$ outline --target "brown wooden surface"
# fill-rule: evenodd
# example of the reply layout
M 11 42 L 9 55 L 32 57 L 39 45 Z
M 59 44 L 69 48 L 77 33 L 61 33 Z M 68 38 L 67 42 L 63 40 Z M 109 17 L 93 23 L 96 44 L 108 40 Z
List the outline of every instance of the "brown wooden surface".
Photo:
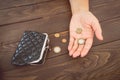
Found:
M 0 80 L 120 80 L 120 4 L 120 0 L 90 0 L 90 9 L 93 13 L 100 21 L 103 30 L 104 40 L 105 41 L 98 41 L 95 37 L 93 46 L 89 53 L 86 57 L 82 58 L 72 59 L 74 58 L 69 57 L 67 48 L 69 39 L 69 22 L 71 17 L 71 13 L 70 9 L 69 0 L 4 0 L 0 0 Z M 51 50 L 48 54 L 46 59 L 46 63 L 44 65 L 40 65 L 28 66 L 18 67 L 11 65 L 11 60 L 12 56 L 14 53 L 18 43 L 24 31 L 27 31 L 25 30 L 30 30 L 40 32 L 47 32 L 51 41 L 50 42 L 50 46 Z M 63 49 L 62 50 L 61 52 L 57 54 L 53 52 L 53 47 L 55 46 L 59 46 Z M 64 38 L 68 39 L 67 40 L 67 43 L 64 44 L 60 41 Z M 60 38 L 55 38 L 54 35 L 56 33 L 60 33 Z

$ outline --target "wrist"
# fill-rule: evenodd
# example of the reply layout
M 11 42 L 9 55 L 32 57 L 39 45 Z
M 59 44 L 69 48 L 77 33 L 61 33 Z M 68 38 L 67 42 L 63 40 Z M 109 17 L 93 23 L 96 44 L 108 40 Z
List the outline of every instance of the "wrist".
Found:
M 72 12 L 72 16 L 76 16 L 85 15 L 91 13 L 89 10 L 80 10 L 76 12 Z
M 84 11 L 89 11 L 89 0 L 70 0 L 70 2 L 72 14 L 76 14 L 81 12 Z
M 89 9 L 78 9 L 80 10 L 72 11 L 72 15 L 80 14 L 83 13 L 90 12 Z

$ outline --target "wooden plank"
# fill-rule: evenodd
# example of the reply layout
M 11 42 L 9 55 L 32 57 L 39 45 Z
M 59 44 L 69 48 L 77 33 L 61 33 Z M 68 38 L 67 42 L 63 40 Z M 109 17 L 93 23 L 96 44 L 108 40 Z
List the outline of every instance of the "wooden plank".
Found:
M 112 42 L 111 42 L 104 44 L 99 45 L 92 47 L 91 52 L 94 51 L 94 52 L 98 51 L 96 52 L 103 51 L 119 51 L 120 49 L 120 38 L 119 40 Z
M 119 28 L 120 23 L 120 19 L 119 14 L 118 16 L 119 10 L 118 12 L 112 13 L 113 12 L 109 13 L 114 17 L 110 18 L 105 13 L 106 18 L 99 17 L 100 19 L 108 21 L 105 21 L 101 22 L 104 36 L 104 41 L 102 42 L 98 42 L 95 38 L 94 45 L 95 47 L 92 48 L 90 52 L 85 58 L 81 58 L 73 59 L 72 58 L 68 56 L 68 53 L 67 49 L 68 43 L 64 44 L 61 43 L 61 39 L 66 38 L 68 42 L 69 35 L 68 37 L 68 27 L 65 27 L 69 25 L 70 15 L 71 15 L 69 12 L 49 17 L 50 16 L 45 17 L 42 19 L 38 19 L 31 21 L 26 22 L 7 25 L 0 27 L 0 80 L 49 80 L 88 80 L 86 79 L 93 80 L 111 80 L 115 79 L 116 80 L 120 80 L 120 62 L 120 58 L 119 60 L 120 54 L 119 55 L 120 49 L 120 34 L 119 36 L 120 30 L 120 26 Z M 14 52 L 18 42 L 22 34 L 25 30 L 32 30 L 40 32 L 48 32 L 50 37 L 51 42 L 50 44 L 52 49 L 54 46 L 59 46 L 63 49 L 60 53 L 56 54 L 53 51 L 53 49 L 52 50 L 48 55 L 45 65 L 41 65 L 29 66 L 18 67 L 11 65 L 11 58 Z M 54 38 L 54 33 L 57 32 L 61 34 L 61 38 Z M 119 40 L 112 43 L 108 43 L 115 40 Z M 117 14 L 116 17 L 112 14 Z M 94 7 L 97 9 L 98 5 Z M 98 13 L 94 13 L 98 15 L 95 16 L 99 16 Z M 41 27 L 45 26 L 44 29 Z M 99 46 L 97 45 L 102 44 Z M 107 8 L 103 9 L 106 10 L 106 9 Z M 111 19 L 114 18 L 116 19 Z M 109 19 L 111 20 L 106 20 Z M 53 27 L 48 27 L 51 26 Z
M 41 2 L 44 3 L 42 2 L 52 1 L 50 0 L 19 0 L 21 1 L 17 0 L 3 0 L 5 1 L 1 0 L 0 1 L 0 10 L 3 9 L 1 10 L 5 9 L 18 7 L 31 5 L 41 3 Z
M 6 57 L 6 54 L 0 54 L 0 66 L 2 70 L 1 74 L 5 74 L 2 76 L 4 80 L 25 80 L 30 78 L 32 80 L 40 80 L 38 79 L 47 80 L 58 80 L 65 79 L 75 80 L 76 78 L 81 80 L 91 79 L 89 80 L 93 79 L 97 80 L 101 79 L 106 80 L 113 80 L 111 79 L 119 80 L 120 78 L 119 76 L 120 72 L 120 68 L 119 70 L 120 65 L 119 61 L 120 63 L 120 55 L 119 53 L 120 49 L 120 45 L 117 44 L 120 43 L 120 40 L 111 43 L 105 44 L 95 47 L 94 48 L 95 51 L 91 51 L 85 58 L 81 58 L 73 59 L 70 57 L 69 57 L 67 53 L 63 55 L 56 57 L 48 59 L 47 60 L 45 64 L 43 65 L 26 66 L 20 67 L 14 66 L 10 64 L 10 60 L 12 53 L 10 52 Z M 105 47 L 107 49 L 105 50 L 101 49 L 101 47 Z M 115 47 L 117 48 L 117 50 L 112 48 Z M 98 50 L 99 48 L 99 51 L 97 51 Z M 96 50 L 95 49 L 96 47 Z
M 64 13 L 66 14 L 61 14 L 50 17 L 42 18 L 44 19 L 39 19 L 31 21 L 19 23 L 8 25 L 4 27 L 0 27 L 0 41 L 1 43 L 8 42 L 14 42 L 19 40 L 22 34 L 25 30 L 29 30 L 41 32 L 45 32 L 49 34 L 52 33 L 58 32 L 66 30 L 68 30 L 69 23 L 70 17 L 70 13 Z M 9 41 L 8 39 L 9 37 Z
M 55 34 L 53 28 L 51 31 L 53 30 L 53 34 L 49 34 L 50 42 L 50 46 L 52 50 L 52 51 L 49 53 L 54 55 L 50 55 L 49 57 L 54 57 L 58 56 L 62 54 L 68 53 L 67 46 L 68 48 L 69 36 L 69 32 L 67 31 L 68 30 L 66 26 L 64 26 L 64 29 L 66 29 L 66 31 L 64 31 L 64 32 L 60 29 L 62 29 L 60 25 L 59 31 L 60 30 L 63 32 L 61 32 L 57 32 L 60 34 L 60 38 L 55 38 L 54 35 Z M 119 28 L 120 23 L 120 19 L 118 18 L 119 19 L 108 21 L 102 22 L 103 29 L 104 41 L 100 41 L 95 38 L 94 37 L 94 41 L 93 46 L 96 46 L 100 44 L 103 44 L 117 40 L 119 40 L 120 38 L 120 34 L 119 36 L 120 32 L 120 26 Z M 15 51 L 15 47 L 16 47 L 18 42 L 20 39 L 21 35 L 22 37 L 22 31 L 19 37 L 18 35 L 18 37 L 19 38 L 15 38 L 17 37 L 17 35 L 15 34 L 16 36 L 16 37 L 13 37 L 14 40 L 11 40 L 11 42 L 9 41 L 5 41 L 8 40 L 8 37 L 6 37 L 3 35 L 7 35 L 2 33 L 4 33 L 5 32 L 1 33 L 0 34 L 2 34 L 1 36 L 3 36 L 3 38 L 5 38 L 1 44 L 2 47 L 4 47 L 0 50 L 6 51 L 8 52 L 5 52 L 2 54 L 7 53 L 12 51 L 10 50 Z M 60 46 L 62 50 L 59 54 L 54 54 L 53 50 L 53 48 L 56 46 Z M 65 44 L 62 43 L 62 39 L 66 39 L 67 41 L 67 43 Z M 12 39 L 12 36 L 11 38 L 10 36 L 9 40 Z M 15 32 L 13 32 L 14 30 L 12 31 L 13 33 L 14 35 Z M 56 31 L 58 28 L 57 26 Z M 33 28 L 36 29 L 37 31 L 37 28 Z M 6 30 L 1 29 L 4 31 Z M 0 39 L 1 41 L 2 39 L 2 38 Z M 11 33 L 8 34 L 13 34 Z M 16 27 L 15 29 L 17 29 Z M 21 29 L 23 29 L 22 27 Z M 15 39 L 19 39 L 17 40 Z M 6 45 L 7 44 L 9 45 Z
M 27 21 L 31 20 L 29 21 L 36 19 L 42 18 L 46 16 L 55 16 L 53 15 L 58 14 L 64 12 L 69 9 L 68 0 L 55 0 L 45 3 L 33 5 L 20 7 L 7 9 L 3 10 L 0 10 L 0 25 L 9 24 L 17 22 L 21 22 L 25 21 L 29 20 Z
M 64 62 L 60 64 L 57 64 L 62 66 L 50 68 L 38 72 L 42 73 L 38 75 L 36 79 L 36 80 L 38 79 L 47 80 L 51 79 L 52 80 L 56 79 L 57 80 L 76 80 L 74 79 L 79 80 L 85 80 L 87 79 L 92 80 L 90 79 L 100 80 L 98 79 L 107 80 L 114 79 L 119 80 L 120 78 L 119 73 L 120 75 L 120 69 L 119 71 L 120 63 L 117 63 L 120 61 L 119 58 L 120 57 L 119 52 L 105 52 L 99 53 L 101 52 L 97 52 L 92 54 L 90 54 L 92 55 L 83 59 L 81 58 L 80 60 L 80 58 L 72 60 L 66 61 L 68 62 Z M 44 77 L 44 75 L 46 76 L 48 77 Z M 114 55 L 115 54 L 117 55 Z
M 18 42 L 20 38 L 22 35 L 22 34 L 25 30 L 29 30 L 41 32 L 47 32 L 48 34 L 64 31 L 68 31 L 69 27 L 70 13 L 66 13 L 64 14 L 60 14 L 53 17 L 49 17 L 45 19 L 40 19 L 29 22 L 20 23 L 9 25 L 5 27 L 1 27 L 0 30 L 0 42 L 1 44 L 5 44 L 14 42 Z M 119 18 L 115 18 L 117 19 L 113 19 L 108 21 L 101 22 L 102 29 L 103 31 L 104 41 L 102 42 L 99 41 L 95 38 L 94 44 L 96 45 L 107 42 L 116 40 L 120 38 L 120 25 L 119 27 L 120 23 L 120 19 Z M 34 24 L 35 23 L 37 24 Z
M 97 5 L 93 7 L 91 5 L 90 9 L 92 13 L 93 11 L 93 13 L 100 21 L 101 22 L 112 19 L 113 18 L 120 17 L 120 7 L 119 9 L 120 5 L 120 4 L 117 3 L 120 3 L 120 0 L 113 0 L 115 1 L 108 3 L 104 3 L 102 5 L 102 2 L 100 5 Z M 101 1 L 105 2 L 110 2 L 108 0 L 104 0 L 106 1 L 102 0 L 100 1 L 103 2 Z M 97 0 L 93 0 L 95 1 Z M 111 5 L 112 5 L 112 6 L 111 7 Z
M 61 37 L 60 38 L 56 38 L 55 39 L 54 34 L 49 35 L 51 41 L 50 44 L 51 51 L 48 53 L 48 58 L 47 56 L 48 59 L 57 57 L 58 56 L 68 53 L 67 46 L 68 48 L 68 31 L 64 31 L 66 32 L 62 32 L 60 33 Z M 6 44 L 2 44 L 0 48 L 0 55 L 1 67 L 5 67 L 3 68 L 7 69 L 8 65 L 12 65 L 9 63 L 11 62 L 11 58 L 13 54 L 18 43 L 14 42 L 16 43 Z M 117 50 L 115 51 L 120 50 L 120 43 L 119 45 L 120 41 L 118 41 L 114 43 L 109 43 L 108 45 L 106 44 L 105 46 L 103 45 L 96 48 L 93 47 L 91 50 L 93 53 L 93 51 L 97 52 L 106 51 Z M 60 53 L 56 54 L 54 53 L 53 48 L 56 46 L 60 46 L 62 50 Z M 67 39 L 67 43 L 65 44 L 64 44 L 60 41 L 64 38 L 65 39 Z M 113 34 L 110 36 L 106 35 L 107 39 L 109 40 L 112 38 L 110 37 L 114 35 Z M 5 58 L 4 57 L 5 55 L 9 56 Z M 8 67 L 11 68 L 15 68 L 12 66 Z M 95 42 L 93 46 L 96 46 Z M 111 31 L 107 31 L 105 32 L 109 32 Z M 105 43 L 105 39 L 103 42 Z M 4 64 L 5 62 L 6 64 L 7 65 Z M 120 37 L 118 37 L 119 38 L 120 40 Z M 107 28 L 106 30 L 108 30 Z M 6 59 L 8 60 L 5 60 Z
M 9 24 L 15 23 L 16 22 L 20 22 L 32 20 L 48 16 L 52 16 L 50 15 L 54 16 L 56 14 L 62 13 L 68 11 L 70 11 L 70 8 L 68 0 L 64 0 L 60 1 L 61 0 L 56 0 L 54 1 L 53 1 L 46 3 L 34 5 L 20 7 L 8 9 L 2 10 L 0 10 L 0 25 Z M 94 7 L 91 6 L 91 10 L 99 19 L 101 21 L 110 19 L 120 16 L 120 5 L 116 3 L 120 3 L 120 1 L 118 0 L 116 1 L 105 3 L 105 4 L 100 6 Z M 54 4 L 55 3 L 57 4 Z M 115 4 L 117 5 L 114 5 Z M 111 6 L 112 5 L 114 6 Z
M 116 1 L 119 1 L 117 0 L 90 0 L 90 6 L 93 7 L 94 7 L 106 4 L 107 3 L 112 3 Z
M 67 44 L 63 44 L 61 43 L 61 39 L 63 39 L 64 38 L 68 40 L 68 31 L 63 32 L 59 33 L 61 34 L 61 37 L 59 38 L 54 38 L 54 34 L 51 34 L 50 37 L 51 43 L 50 44 L 52 51 L 48 54 L 48 58 L 51 58 L 56 57 L 60 55 L 62 55 L 68 53 L 67 48 L 68 44 L 66 43 Z M 14 52 L 17 45 L 17 43 L 13 43 L 9 44 L 5 45 L 6 44 L 1 45 L 0 52 L 0 59 L 2 60 L 0 60 L 2 63 L 1 62 L 1 67 L 4 67 L 6 70 L 8 66 L 8 63 L 10 65 L 11 58 Z M 100 51 L 98 52 L 103 51 L 107 51 L 105 50 L 109 51 L 114 50 L 119 50 L 120 46 L 119 48 L 120 45 L 119 44 L 120 42 L 116 42 L 116 45 L 115 43 L 109 44 L 106 46 L 107 45 L 103 46 L 99 47 L 100 48 L 95 48 L 94 50 L 94 48 L 90 51 L 96 51 L 94 52 Z M 53 51 L 53 47 L 55 46 L 59 46 L 63 49 L 62 50 L 59 54 L 55 54 Z M 112 39 L 114 39 L 110 37 L 115 35 L 114 34 L 110 34 L 111 36 L 106 35 L 106 37 L 108 40 Z M 107 29 L 106 27 L 106 30 L 113 30 L 109 28 L 110 29 Z M 9 56 L 5 58 L 4 57 L 5 55 Z M 15 68 L 12 66 L 10 67 L 8 68 Z M 117 29 L 114 31 L 118 30 L 120 29 Z M 109 32 L 111 31 L 107 31 L 105 32 Z M 6 64 L 7 65 L 4 64 L 5 62 Z M 118 32 L 117 34 L 119 34 Z M 119 36 L 118 38 L 120 38 Z M 8 60 L 5 60 L 6 59 Z
M 22 33 L 26 30 L 32 30 L 40 32 L 45 32 L 50 33 L 57 32 L 61 31 L 68 30 L 69 24 L 71 13 L 67 12 L 68 13 L 64 13 L 51 16 L 45 17 L 41 19 L 31 20 L 33 21 L 22 22 L 14 24 L 1 26 L 0 29 L 0 44 L 4 43 L 4 42 L 8 43 L 9 42 L 15 42 L 19 40 Z M 120 30 L 118 29 L 119 27 L 119 23 L 118 21 L 114 23 L 110 22 L 112 23 L 107 22 L 106 24 L 106 21 L 103 25 L 103 23 L 101 23 L 104 31 L 103 31 L 104 33 L 107 28 L 105 29 L 103 28 L 110 25 L 112 30 L 113 27 L 112 26 L 116 26 L 118 27 L 114 27 L 115 29 Z M 106 19 L 108 19 L 108 17 L 112 19 L 109 20 L 114 20 L 112 16 L 110 17 L 106 15 L 105 16 L 101 16 L 103 17 L 101 19 L 105 17 L 106 16 Z M 96 15 L 97 17 L 102 14 L 96 13 L 100 15 Z M 114 9 L 114 10 L 119 11 L 120 11 L 120 10 L 118 10 Z M 120 14 L 116 13 L 117 16 Z M 115 12 L 111 10 L 109 10 L 112 12 Z M 46 28 L 41 28 L 44 26 Z M 105 11 L 103 10 L 100 13 Z M 116 37 L 118 36 L 114 36 L 112 37 Z M 114 14 L 113 15 L 115 18 Z M 49 30 L 46 29 L 51 29 Z M 119 31 L 115 32 L 116 33 Z M 9 41 L 8 39 L 9 37 Z M 16 33 L 18 34 L 15 34 Z
M 101 22 L 101 24 L 103 32 L 104 41 L 102 41 L 102 42 L 98 40 L 95 38 L 94 39 L 94 43 L 92 44 L 97 45 L 104 43 L 114 41 L 120 39 L 120 34 L 119 36 L 120 32 L 119 29 L 120 31 L 120 25 L 119 27 L 120 23 L 119 25 L 120 21 L 120 17 L 117 18 L 113 19 L 107 21 Z
M 35 1 L 31 0 L 19 0 L 21 1 L 17 0 L 18 1 L 12 0 L 3 0 L 5 1 L 0 0 L 0 10 L 6 9 L 19 7 L 24 6 L 32 5 L 41 3 L 50 1 L 54 1 L 52 0 L 33 0 Z M 106 1 L 102 0 L 91 0 L 90 3 L 90 5 L 91 3 L 93 7 L 94 6 L 102 4 L 116 1 L 117 0 L 104 0 Z

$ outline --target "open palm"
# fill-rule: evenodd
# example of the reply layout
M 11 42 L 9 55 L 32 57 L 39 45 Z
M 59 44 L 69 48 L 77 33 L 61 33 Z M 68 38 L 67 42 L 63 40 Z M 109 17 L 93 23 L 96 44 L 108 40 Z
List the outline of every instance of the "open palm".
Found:
M 92 13 L 88 11 L 83 11 L 85 12 L 81 12 L 72 16 L 70 24 L 70 31 L 69 29 L 70 34 L 70 38 L 68 47 L 69 53 L 69 55 L 74 57 L 74 58 L 79 56 L 83 57 L 87 54 L 91 47 L 93 42 L 94 33 L 94 31 L 96 36 L 99 40 L 103 40 L 102 31 L 98 20 Z M 85 39 L 85 44 L 83 45 L 79 45 L 78 43 L 78 39 L 80 38 Z M 81 34 L 76 33 L 76 29 L 78 28 L 82 29 L 82 30 Z

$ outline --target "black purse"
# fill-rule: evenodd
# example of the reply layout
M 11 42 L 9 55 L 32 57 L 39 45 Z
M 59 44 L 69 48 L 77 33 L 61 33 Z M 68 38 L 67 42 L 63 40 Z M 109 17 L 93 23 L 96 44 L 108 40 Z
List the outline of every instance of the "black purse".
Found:
M 15 52 L 12 58 L 12 64 L 18 65 L 35 64 L 37 63 L 42 64 L 45 62 L 45 58 L 48 50 L 49 48 L 49 41 L 48 34 L 46 33 L 41 33 L 30 31 L 25 31 L 21 39 Z

